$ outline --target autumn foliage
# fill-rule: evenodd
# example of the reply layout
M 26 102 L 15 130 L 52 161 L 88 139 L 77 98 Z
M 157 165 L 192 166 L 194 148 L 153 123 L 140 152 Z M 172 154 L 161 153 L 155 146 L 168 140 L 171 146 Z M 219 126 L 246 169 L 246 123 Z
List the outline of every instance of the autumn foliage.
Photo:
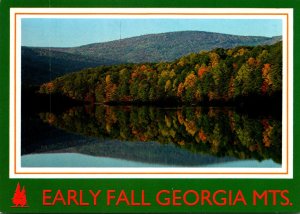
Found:
M 231 49 L 227 49 L 218 48 L 208 52 L 194 53 L 183 57 L 173 62 L 148 63 L 138 64 L 128 64 L 91 68 L 65 75 L 40 86 L 40 93 L 59 93 L 74 99 L 94 103 L 106 103 L 117 102 L 160 103 L 166 100 L 175 102 L 186 103 L 193 103 L 219 101 L 225 102 L 236 99 L 240 97 L 257 96 L 273 96 L 281 93 L 282 87 L 282 43 L 280 42 L 273 45 L 269 45 L 252 47 L 239 47 Z

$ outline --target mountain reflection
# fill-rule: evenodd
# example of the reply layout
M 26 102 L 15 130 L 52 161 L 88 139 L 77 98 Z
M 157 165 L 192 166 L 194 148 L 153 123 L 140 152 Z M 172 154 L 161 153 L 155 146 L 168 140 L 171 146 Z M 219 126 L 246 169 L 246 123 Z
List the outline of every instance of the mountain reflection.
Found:
M 95 106 L 78 107 L 74 107 L 63 113 L 57 114 L 47 112 L 39 113 L 39 117 L 45 122 L 57 128 L 86 136 L 131 142 L 158 142 L 162 144 L 172 143 L 180 148 L 185 149 L 193 153 L 212 155 L 216 157 L 233 157 L 239 159 L 248 159 L 263 160 L 272 159 L 274 162 L 281 163 L 281 121 L 273 119 L 269 116 L 268 117 L 252 118 L 228 108 L 208 107 L 210 108 L 193 107 L 163 108 L 144 106 L 115 106 L 93 105 Z

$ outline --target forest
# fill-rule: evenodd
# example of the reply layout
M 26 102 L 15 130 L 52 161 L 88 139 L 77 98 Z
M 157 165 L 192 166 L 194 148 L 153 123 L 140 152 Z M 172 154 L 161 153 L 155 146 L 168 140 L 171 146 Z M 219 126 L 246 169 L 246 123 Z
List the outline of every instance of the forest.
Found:
M 39 89 L 39 94 L 57 94 L 69 97 L 74 100 L 78 100 L 91 103 L 104 103 L 108 104 L 121 103 L 160 103 L 162 102 L 195 104 L 203 102 L 227 102 L 241 98 L 254 97 L 276 97 L 281 96 L 282 86 L 282 41 L 272 45 L 242 46 L 229 49 L 217 48 L 210 51 L 202 51 L 199 53 L 193 53 L 171 62 L 145 63 L 135 64 L 127 64 L 90 68 L 64 75 L 41 85 Z

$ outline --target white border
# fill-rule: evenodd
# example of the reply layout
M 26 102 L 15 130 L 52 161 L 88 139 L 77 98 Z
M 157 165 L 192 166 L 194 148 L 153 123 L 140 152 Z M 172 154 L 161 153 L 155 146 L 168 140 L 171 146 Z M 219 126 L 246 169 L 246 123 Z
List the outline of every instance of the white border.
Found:
M 165 9 L 151 8 L 82 8 L 11 8 L 10 13 L 10 115 L 10 163 L 9 170 L 10 178 L 293 178 L 293 9 L 249 9 L 241 8 L 233 9 L 229 8 L 223 9 L 209 8 L 203 9 L 171 8 Z M 249 19 L 249 15 L 244 14 L 252 12 L 251 19 L 282 19 L 283 27 L 283 94 L 282 147 L 282 168 L 74 168 L 64 168 L 40 167 L 22 168 L 21 165 L 21 102 L 21 84 L 14 84 L 14 71 L 16 70 L 16 83 L 21 83 L 21 19 L 24 18 L 110 18 L 149 18 L 158 19 L 165 18 L 184 19 L 188 18 L 197 19 L 218 19 L 222 18 L 231 19 Z M 97 173 L 106 172 L 115 174 L 89 174 L 89 172 Z M 289 14 L 288 26 L 286 24 L 286 16 L 282 13 Z M 16 148 L 14 145 L 14 135 L 16 132 Z M 148 172 L 155 172 L 163 174 L 144 174 Z M 190 172 L 204 173 L 202 174 L 188 174 Z M 16 103 L 14 99 L 15 88 L 16 86 Z M 16 105 L 16 119 L 14 114 L 14 107 Z M 31 14 L 19 14 L 15 16 L 16 13 L 33 13 Z M 130 13 L 138 13 L 141 15 L 130 15 Z M 259 15 L 254 13 L 263 13 L 269 15 Z M 288 85 L 287 82 L 287 67 L 289 68 L 288 72 Z M 289 124 L 287 124 L 287 108 L 288 110 L 288 118 Z M 16 120 L 16 130 L 14 130 L 14 122 Z M 65 174 L 69 172 L 76 172 L 76 174 Z M 290 93 L 286 98 L 287 88 Z M 285 142 L 288 137 L 288 148 Z M 14 36 L 15 26 L 17 38 Z M 68 15 L 63 15 L 58 13 L 68 13 Z M 84 15 L 77 15 L 71 13 L 79 13 Z M 235 13 L 240 15 L 230 15 L 230 13 Z M 62 174 L 48 174 L 52 172 Z M 242 172 L 251 174 L 237 174 Z M 164 13 L 162 16 L 155 13 Z M 16 174 L 14 170 L 15 163 L 16 165 Z M 96 15 L 90 13 L 102 13 Z M 290 131 L 287 133 L 287 125 Z M 233 173 L 231 174 L 219 174 L 221 173 Z M 15 67 L 14 59 L 16 60 L 16 68 Z M 210 13 L 214 13 L 214 15 L 207 15 Z M 286 158 L 287 150 L 289 155 Z M 288 27 L 289 32 L 285 32 Z M 16 59 L 14 58 L 16 49 Z M 278 173 L 276 174 L 266 174 L 268 173 Z M 46 15 L 40 13 L 42 13 L 49 13 Z M 287 35 L 289 42 L 287 44 Z M 15 38 L 17 47 L 15 47 Z M 287 53 L 287 47 L 290 52 Z M 128 173 L 126 174 L 117 174 L 119 173 Z M 16 157 L 14 150 L 16 149 Z M 32 172 L 37 174 L 29 174 Z M 289 169 L 286 174 L 287 168 Z

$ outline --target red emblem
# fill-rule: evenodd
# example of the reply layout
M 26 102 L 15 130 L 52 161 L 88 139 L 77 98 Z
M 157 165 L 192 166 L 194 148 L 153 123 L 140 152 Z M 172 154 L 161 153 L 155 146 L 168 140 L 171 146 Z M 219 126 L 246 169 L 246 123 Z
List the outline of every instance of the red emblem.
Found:
M 11 207 L 29 207 L 27 206 L 26 191 L 24 185 L 21 191 L 20 184 L 18 183 L 13 197 L 12 200 L 12 201 L 14 205 L 14 206 Z

